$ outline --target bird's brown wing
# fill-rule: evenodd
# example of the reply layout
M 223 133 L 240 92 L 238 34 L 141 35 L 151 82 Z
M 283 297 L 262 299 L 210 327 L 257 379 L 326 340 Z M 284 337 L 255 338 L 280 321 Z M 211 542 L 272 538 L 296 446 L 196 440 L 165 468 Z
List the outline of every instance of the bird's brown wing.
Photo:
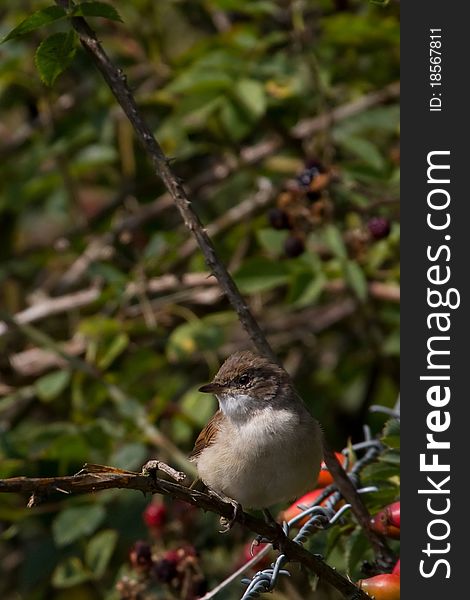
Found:
M 205 448 L 213 444 L 220 429 L 221 422 L 224 418 L 222 413 L 219 409 L 209 421 L 202 431 L 200 433 L 197 438 L 193 449 L 189 456 L 189 460 L 196 461 Z

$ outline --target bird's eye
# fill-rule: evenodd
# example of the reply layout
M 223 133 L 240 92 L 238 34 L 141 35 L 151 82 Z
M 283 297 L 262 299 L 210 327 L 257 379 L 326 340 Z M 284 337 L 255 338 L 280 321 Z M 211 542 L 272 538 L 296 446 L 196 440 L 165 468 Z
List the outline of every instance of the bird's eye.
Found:
M 249 375 L 248 374 L 244 374 L 239 377 L 239 384 L 243 385 L 247 385 L 249 383 L 250 379 Z

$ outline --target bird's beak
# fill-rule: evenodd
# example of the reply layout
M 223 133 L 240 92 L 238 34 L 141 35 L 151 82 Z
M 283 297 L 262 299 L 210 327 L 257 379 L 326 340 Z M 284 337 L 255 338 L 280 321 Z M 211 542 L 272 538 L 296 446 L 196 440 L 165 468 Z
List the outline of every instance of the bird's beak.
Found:
M 223 386 L 217 383 L 213 382 L 202 386 L 199 388 L 199 392 L 216 394 L 221 392 L 223 388 Z

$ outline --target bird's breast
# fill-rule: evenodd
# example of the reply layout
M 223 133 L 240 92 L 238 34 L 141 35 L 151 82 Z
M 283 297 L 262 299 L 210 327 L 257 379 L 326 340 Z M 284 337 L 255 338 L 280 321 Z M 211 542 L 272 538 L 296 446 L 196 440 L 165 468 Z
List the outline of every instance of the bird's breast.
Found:
M 310 417 L 300 420 L 298 414 L 285 410 L 277 410 L 266 409 L 243 423 L 236 425 L 228 421 L 218 434 L 216 443 L 205 449 L 199 458 L 197 465 L 200 477 L 208 486 L 236 500 L 246 507 L 257 508 L 266 507 L 299 495 L 315 484 L 321 460 L 321 434 L 317 423 Z

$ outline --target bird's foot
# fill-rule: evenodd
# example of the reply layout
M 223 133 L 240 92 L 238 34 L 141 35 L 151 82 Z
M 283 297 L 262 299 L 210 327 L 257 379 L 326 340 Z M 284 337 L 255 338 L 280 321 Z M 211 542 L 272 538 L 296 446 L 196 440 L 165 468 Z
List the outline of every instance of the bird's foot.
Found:
M 261 544 L 268 543 L 271 541 L 267 539 L 260 535 L 257 535 L 253 540 L 250 546 L 250 554 L 252 558 L 254 555 L 254 548 Z
M 252 548 L 259 543 L 268 541 L 271 542 L 274 548 L 278 549 L 282 540 L 287 537 L 288 529 L 286 524 L 282 525 L 276 521 L 268 509 L 263 509 L 263 515 L 266 523 L 275 529 L 275 532 L 271 539 L 267 540 L 258 536 L 254 541 L 251 548 Z
M 220 492 L 218 492 L 210 488 L 208 488 L 209 495 L 215 497 L 225 503 L 231 504 L 234 510 L 233 515 L 230 519 L 223 517 L 220 518 L 222 529 L 218 531 L 221 533 L 227 533 L 232 528 L 236 521 L 243 522 L 243 510 L 241 504 L 233 499 Z

